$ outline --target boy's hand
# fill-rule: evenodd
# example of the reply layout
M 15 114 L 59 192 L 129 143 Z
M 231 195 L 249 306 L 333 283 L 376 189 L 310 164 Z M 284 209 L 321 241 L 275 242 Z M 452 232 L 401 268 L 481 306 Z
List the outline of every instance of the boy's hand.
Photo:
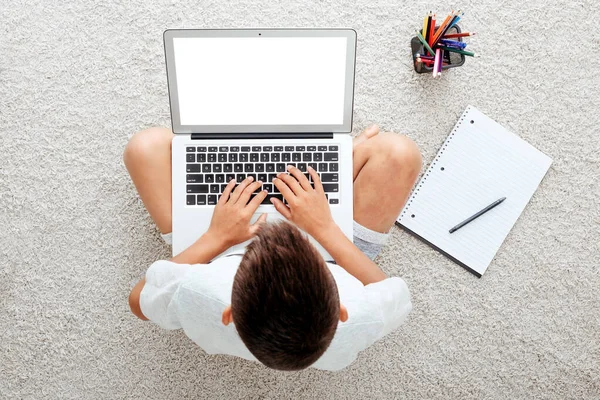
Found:
M 251 226 L 250 221 L 258 207 L 267 195 L 267 191 L 261 191 L 249 202 L 252 193 L 262 185 L 262 181 L 252 182 L 254 178 L 250 177 L 243 181 L 233 190 L 235 184 L 235 180 L 231 180 L 225 189 L 215 208 L 209 228 L 207 233 L 218 239 L 223 241 L 227 248 L 243 242 L 253 237 L 258 231 L 262 223 L 266 222 L 266 214 L 261 215 L 257 221 Z
M 335 226 L 325 194 L 319 176 L 315 170 L 308 166 L 308 171 L 311 176 L 314 183 L 314 189 L 304 174 L 296 167 L 288 166 L 288 170 L 291 175 L 283 173 L 278 174 L 277 178 L 273 180 L 273 184 L 277 187 L 287 201 L 287 207 L 281 200 L 274 198 L 270 198 L 277 211 L 304 231 L 318 240 L 320 234 Z

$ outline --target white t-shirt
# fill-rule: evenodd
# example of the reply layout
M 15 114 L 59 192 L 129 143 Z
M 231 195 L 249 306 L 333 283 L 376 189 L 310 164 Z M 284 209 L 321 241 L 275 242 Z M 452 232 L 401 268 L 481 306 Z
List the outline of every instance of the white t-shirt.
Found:
M 210 264 L 184 265 L 166 261 L 158 261 L 151 265 L 146 274 L 146 282 L 140 296 L 140 307 L 145 317 L 166 329 L 183 329 L 188 337 L 210 354 L 227 354 L 253 361 L 257 361 L 244 344 L 238 334 L 233 323 L 226 326 L 221 323 L 222 312 L 231 302 L 231 294 L 234 277 L 241 260 L 241 255 L 221 256 Z M 339 323 L 335 335 L 328 349 L 312 367 L 324 370 L 340 370 L 351 364 L 356 358 L 358 353 L 398 327 L 405 319 L 412 308 L 408 287 L 401 278 L 393 277 L 366 286 L 339 266 L 327 263 L 337 283 L 341 303 L 348 309 L 348 321 Z

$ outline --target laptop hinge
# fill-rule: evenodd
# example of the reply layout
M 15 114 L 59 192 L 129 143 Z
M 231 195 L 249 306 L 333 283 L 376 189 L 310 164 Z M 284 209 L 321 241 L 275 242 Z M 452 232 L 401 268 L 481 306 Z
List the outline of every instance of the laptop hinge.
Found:
M 296 132 L 274 133 L 269 133 L 252 132 L 248 133 L 191 133 L 191 140 L 196 140 L 235 139 L 239 140 L 248 139 L 329 139 L 333 138 L 333 133 L 329 132 Z

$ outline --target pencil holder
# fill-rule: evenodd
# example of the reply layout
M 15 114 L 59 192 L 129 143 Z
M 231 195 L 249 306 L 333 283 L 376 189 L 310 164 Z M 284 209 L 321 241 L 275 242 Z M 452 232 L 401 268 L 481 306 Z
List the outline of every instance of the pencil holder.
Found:
M 426 51 L 423 45 L 416 36 L 411 39 L 411 45 L 414 69 L 418 73 L 431 73 L 434 69 L 422 63 L 417 62 L 417 54 L 424 55 Z M 446 70 L 448 69 L 462 66 L 465 62 L 465 55 L 460 54 L 443 50 L 443 61 L 442 70 Z M 447 31 L 450 33 L 461 33 L 461 28 L 457 25 L 455 25 Z M 462 42 L 462 38 L 458 38 L 454 40 Z M 440 26 L 436 26 L 436 31 Z

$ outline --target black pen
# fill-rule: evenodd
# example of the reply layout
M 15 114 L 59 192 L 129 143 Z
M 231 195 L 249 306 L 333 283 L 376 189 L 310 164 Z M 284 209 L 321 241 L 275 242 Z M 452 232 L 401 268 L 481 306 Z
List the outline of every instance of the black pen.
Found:
M 484 214 L 500 204 L 506 199 L 506 197 L 502 197 L 504 198 L 499 199 L 475 214 L 469 218 L 450 229 L 449 232 L 450 234 L 456 231 L 467 224 Z

